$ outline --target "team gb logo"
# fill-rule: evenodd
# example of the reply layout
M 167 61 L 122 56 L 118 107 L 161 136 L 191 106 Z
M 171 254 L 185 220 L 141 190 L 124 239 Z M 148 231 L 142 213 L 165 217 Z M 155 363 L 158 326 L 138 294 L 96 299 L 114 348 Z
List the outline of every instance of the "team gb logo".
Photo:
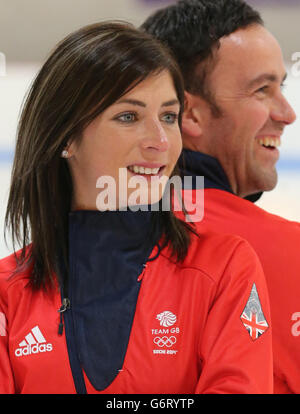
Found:
M 164 327 L 168 327 L 174 325 L 176 322 L 176 315 L 169 311 L 166 311 L 162 312 L 156 316 L 156 319 L 160 321 L 160 325 Z

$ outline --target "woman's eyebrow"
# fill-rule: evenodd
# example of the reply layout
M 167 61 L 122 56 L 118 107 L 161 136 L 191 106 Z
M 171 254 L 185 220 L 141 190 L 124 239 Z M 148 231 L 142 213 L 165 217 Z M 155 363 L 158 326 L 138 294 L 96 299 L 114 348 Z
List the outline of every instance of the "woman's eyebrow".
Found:
M 120 104 L 125 103 L 134 105 L 137 106 L 144 107 L 148 106 L 142 101 L 134 99 L 121 99 L 121 100 L 116 103 L 116 104 Z M 179 103 L 178 99 L 173 99 L 163 103 L 161 106 L 163 107 L 170 106 L 177 104 L 179 105 Z
M 133 99 L 122 99 L 115 103 L 118 104 L 126 103 L 131 104 L 137 106 L 146 107 L 146 104 L 143 102 L 139 100 Z
M 162 104 L 163 107 L 177 105 L 175 104 L 180 105 L 179 101 L 178 99 L 175 99 L 167 101 Z

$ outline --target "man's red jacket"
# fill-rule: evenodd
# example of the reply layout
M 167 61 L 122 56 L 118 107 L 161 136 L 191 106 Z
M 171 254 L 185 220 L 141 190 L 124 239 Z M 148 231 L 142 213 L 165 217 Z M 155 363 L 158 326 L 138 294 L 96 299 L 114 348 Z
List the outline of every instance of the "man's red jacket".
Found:
M 198 205 L 198 218 L 203 219 L 196 224 L 199 232 L 213 231 L 238 235 L 248 241 L 257 253 L 263 267 L 267 283 L 270 299 L 273 335 L 274 373 L 274 393 L 300 393 L 300 354 L 299 350 L 300 338 L 300 224 L 269 213 L 258 207 L 252 202 L 236 196 L 232 193 L 226 176 L 217 160 L 204 154 L 184 150 L 185 163 L 182 167 L 185 176 L 205 176 L 205 187 L 204 191 L 193 189 L 193 199 L 190 198 L 190 202 L 195 203 L 197 190 L 201 206 Z M 189 201 L 189 190 L 185 193 Z

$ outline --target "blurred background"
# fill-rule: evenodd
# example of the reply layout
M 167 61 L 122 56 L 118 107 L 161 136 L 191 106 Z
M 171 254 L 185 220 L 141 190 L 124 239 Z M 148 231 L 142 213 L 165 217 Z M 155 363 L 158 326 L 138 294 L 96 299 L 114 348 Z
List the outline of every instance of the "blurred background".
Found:
M 20 108 L 27 90 L 37 72 L 55 44 L 72 31 L 87 24 L 109 19 L 120 19 L 128 21 L 138 26 L 154 11 L 164 5 L 176 2 L 167 0 L 8 0 L 0 0 L 0 259 L 11 252 L 11 246 L 4 243 L 3 224 L 6 205 L 14 150 L 16 129 Z M 294 108 L 299 117 L 293 125 L 286 128 L 281 149 L 281 158 L 278 164 L 279 180 L 276 189 L 263 195 L 258 205 L 271 212 L 292 220 L 300 221 L 300 28 L 299 22 L 300 14 L 300 0 L 248 0 L 248 2 L 260 11 L 267 27 L 277 38 L 282 47 L 288 74 L 286 84 L 285 95 Z

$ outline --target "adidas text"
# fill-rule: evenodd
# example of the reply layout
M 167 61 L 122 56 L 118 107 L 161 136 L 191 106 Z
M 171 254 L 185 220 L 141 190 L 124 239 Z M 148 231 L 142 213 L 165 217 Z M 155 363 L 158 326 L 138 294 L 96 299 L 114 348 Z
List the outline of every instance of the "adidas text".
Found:
M 47 342 L 40 329 L 38 326 L 35 326 L 25 337 L 19 344 L 19 348 L 15 349 L 15 354 L 17 357 L 46 352 L 50 352 L 53 348 L 52 344 Z
M 38 344 L 31 346 L 28 345 L 22 348 L 17 348 L 15 351 L 15 355 L 18 357 L 27 355 L 40 353 L 44 352 L 48 352 L 52 351 L 53 347 L 51 343 L 46 343 L 48 344 Z

